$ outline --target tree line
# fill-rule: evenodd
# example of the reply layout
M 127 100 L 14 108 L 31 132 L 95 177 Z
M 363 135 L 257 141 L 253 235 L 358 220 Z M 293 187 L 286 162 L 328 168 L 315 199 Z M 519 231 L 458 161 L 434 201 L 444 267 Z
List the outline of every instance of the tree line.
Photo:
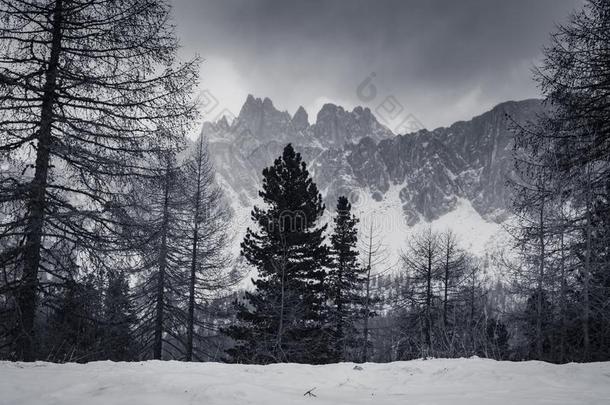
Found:
M 277 235 L 267 232 L 269 216 L 276 217 L 284 208 L 290 212 L 306 202 L 286 193 L 297 191 L 286 183 L 295 176 L 283 177 L 285 159 L 266 171 L 262 197 L 273 208 L 268 211 L 255 210 L 252 215 L 262 232 L 249 231 L 242 247 L 243 255 L 259 270 L 262 277 L 254 282 L 255 290 L 238 303 L 237 325 L 226 330 L 237 345 L 228 352 L 233 361 L 269 362 L 276 361 L 324 362 L 351 359 L 386 361 L 431 356 L 479 355 L 501 359 L 537 359 L 555 362 L 608 360 L 610 352 L 610 89 L 608 82 L 610 73 L 610 3 L 602 0 L 590 0 L 551 36 L 551 44 L 544 49 L 545 60 L 535 73 L 547 111 L 528 124 L 514 124 L 514 168 L 507 182 L 512 191 L 512 219 L 506 227 L 514 242 L 503 254 L 492 254 L 477 260 L 459 249 L 455 235 L 427 230 L 407 241 L 397 275 L 377 282 L 377 315 L 361 305 L 371 298 L 371 265 L 367 266 L 366 252 L 376 251 L 371 244 L 364 252 L 364 273 L 353 256 L 332 262 L 324 257 L 319 228 L 304 229 L 294 241 L 274 225 Z M 340 315 L 345 309 L 344 303 L 335 299 L 341 288 L 335 284 L 346 275 L 346 263 L 355 287 L 360 286 L 351 307 L 355 310 L 349 317 Z M 305 213 L 311 227 L 322 209 L 316 188 L 308 190 L 305 182 L 298 194 L 310 193 L 309 208 Z M 340 254 L 332 235 L 328 258 Z M 493 269 L 497 276 L 495 282 L 485 275 Z M 310 243 L 307 257 L 299 250 Z M 347 331 L 356 338 L 348 340 Z
M 178 44 L 170 19 L 170 6 L 163 0 L 0 0 L 0 357 L 4 359 L 66 361 L 167 359 L 223 361 L 245 363 L 293 362 L 319 364 L 342 361 L 391 361 L 433 356 L 454 357 L 475 355 L 510 360 L 537 359 L 556 362 L 607 360 L 610 354 L 610 193 L 609 78 L 610 5 L 604 0 L 591 0 L 554 34 L 536 75 L 548 109 L 535 122 L 514 126 L 514 167 L 507 185 L 513 189 L 512 219 L 507 228 L 515 243 L 505 253 L 474 257 L 463 250 L 455 234 L 427 229 L 406 240 L 398 266 L 390 274 L 381 234 L 360 224 L 347 198 L 339 197 L 330 224 L 321 223 L 326 207 L 302 157 L 290 144 L 264 173 L 260 197 L 264 205 L 252 208 L 252 223 L 241 244 L 241 256 L 256 273 L 247 291 L 233 291 L 240 278 L 228 252 L 230 212 L 216 183 L 205 139 L 189 142 L 185 136 L 198 114 L 192 92 L 197 83 L 197 59 L 179 63 L 176 58 Z
M 201 309 L 218 292 L 231 284 L 226 253 L 226 213 L 203 138 L 187 148 L 186 134 L 197 115 L 197 103 L 191 94 L 197 83 L 198 59 L 180 62 L 175 57 L 179 45 L 170 20 L 170 4 L 161 0 L 1 0 L 0 5 L 0 257 L 0 358 L 24 360 L 84 361 L 107 358 L 117 360 L 175 357 L 191 360 L 201 355 L 200 338 L 206 327 Z
M 610 118 L 608 77 L 610 70 L 610 55 L 607 50 L 610 37 L 610 5 L 606 1 L 588 0 L 582 10 L 572 15 L 570 21 L 553 35 L 551 45 L 545 49 L 545 59 L 535 75 L 544 96 L 548 112 L 532 123 L 516 128 L 515 145 L 515 175 L 511 182 L 514 192 L 514 211 L 518 219 L 512 232 L 517 242 L 518 264 L 508 264 L 515 275 L 515 287 L 527 298 L 524 320 L 530 324 L 529 334 L 535 358 L 560 362 L 606 360 L 610 354 L 610 149 Z
M 375 277 L 384 264 L 380 239 L 373 236 L 373 226 L 369 228 L 368 237 L 359 242 L 358 218 L 353 214 L 350 202 L 343 196 L 338 198 L 330 230 L 321 220 L 325 207 L 319 192 L 298 152 L 289 144 L 271 166 L 263 171 L 262 191 L 258 192 L 266 207 L 255 206 L 251 215 L 256 228 L 249 228 L 241 245 L 241 254 L 257 271 L 250 290 L 243 293 L 235 301 L 235 318 L 220 330 L 229 338 L 224 361 L 262 364 L 284 362 L 319 364 L 344 361 L 388 361 L 435 356 L 451 357 L 480 354 L 488 357 L 503 358 L 508 357 L 508 330 L 486 298 L 490 291 L 482 274 L 482 263 L 460 248 L 456 236 L 450 231 L 439 233 L 428 229 L 411 237 L 402 255 L 395 277 Z

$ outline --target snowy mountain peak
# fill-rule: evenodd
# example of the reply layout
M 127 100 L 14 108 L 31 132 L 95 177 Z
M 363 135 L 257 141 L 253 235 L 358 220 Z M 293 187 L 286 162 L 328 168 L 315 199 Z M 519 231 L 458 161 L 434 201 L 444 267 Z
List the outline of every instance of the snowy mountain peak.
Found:
M 375 117 L 368 108 L 357 107 L 351 112 L 346 111 L 343 107 L 328 103 L 323 105 L 322 109 L 318 113 L 313 135 L 323 144 L 335 147 L 339 147 L 346 143 L 355 143 L 365 137 L 369 137 L 377 141 L 392 138 L 394 135 L 390 130 L 378 122 Z
M 421 223 L 437 221 L 465 204 L 472 207 L 471 211 L 477 221 L 501 222 L 506 219 L 506 208 L 510 198 L 505 184 L 512 167 L 512 141 L 511 122 L 525 122 L 533 119 L 543 110 L 539 100 L 503 103 L 468 121 L 457 122 L 449 127 L 397 136 L 377 121 L 369 108 L 357 107 L 350 111 L 333 104 L 325 104 L 317 114 L 316 123 L 309 125 L 306 111 L 301 107 L 292 116 L 276 109 L 270 99 L 261 99 L 249 95 L 240 113 L 229 129 L 230 135 L 217 143 L 212 135 L 210 146 L 220 180 L 233 202 L 236 211 L 243 211 L 245 219 L 257 197 L 263 167 L 269 166 L 287 143 L 292 143 L 308 164 L 311 172 L 329 207 L 333 207 L 338 196 L 345 195 L 352 199 L 353 207 L 358 208 L 358 201 L 373 201 L 367 212 L 392 202 L 392 212 L 400 212 L 400 218 L 392 218 L 395 223 L 404 222 L 403 230 Z M 203 134 L 221 132 L 226 124 L 220 123 L 203 125 Z M 234 139 L 229 146 L 225 139 Z
M 309 126 L 309 120 L 308 115 L 305 109 L 301 106 L 299 106 L 292 119 L 292 123 L 294 127 L 297 131 L 301 131 L 306 130 Z

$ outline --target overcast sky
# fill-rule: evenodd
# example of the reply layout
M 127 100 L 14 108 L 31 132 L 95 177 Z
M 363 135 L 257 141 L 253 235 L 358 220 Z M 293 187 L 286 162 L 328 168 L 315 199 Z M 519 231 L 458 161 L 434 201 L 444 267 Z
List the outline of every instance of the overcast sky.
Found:
M 311 123 L 323 103 L 332 102 L 350 109 L 357 105 L 368 106 L 373 110 L 389 96 L 405 108 L 401 114 L 413 114 L 425 127 L 432 129 L 480 114 L 501 101 L 538 97 L 536 85 L 531 79 L 531 70 L 556 23 L 563 23 L 571 11 L 583 4 L 581 0 L 275 0 L 173 0 L 175 21 L 183 47 L 183 55 L 199 54 L 204 60 L 201 69 L 201 89 L 207 89 L 218 101 L 209 118 L 225 109 L 237 114 L 247 95 L 271 98 L 278 109 L 287 110 L 292 114 L 300 104 L 308 111 Z M 370 86 L 357 87 L 372 74 L 371 83 L 377 91 L 374 97 Z

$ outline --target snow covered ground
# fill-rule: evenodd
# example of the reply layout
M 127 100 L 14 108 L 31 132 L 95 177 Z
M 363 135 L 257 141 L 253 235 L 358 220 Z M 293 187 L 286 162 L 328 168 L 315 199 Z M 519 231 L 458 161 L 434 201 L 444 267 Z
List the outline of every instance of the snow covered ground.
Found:
M 319 366 L 289 364 L 264 366 L 233 365 L 210 363 L 191 363 L 150 361 L 139 363 L 96 362 L 87 364 L 14 363 L 0 362 L 0 404 L 23 405 L 33 404 L 92 405 L 136 404 L 161 405 L 200 404 L 205 405 L 278 404 L 379 404 L 430 405 L 434 404 L 471 405 L 483 404 L 498 405 L 547 404 L 585 405 L 610 403 L 610 362 L 602 363 L 555 365 L 539 362 L 513 363 L 474 358 L 470 359 L 451 359 L 419 360 L 386 364 L 365 364 L 357 366 L 349 363 Z M 309 390 L 316 396 L 304 395 Z

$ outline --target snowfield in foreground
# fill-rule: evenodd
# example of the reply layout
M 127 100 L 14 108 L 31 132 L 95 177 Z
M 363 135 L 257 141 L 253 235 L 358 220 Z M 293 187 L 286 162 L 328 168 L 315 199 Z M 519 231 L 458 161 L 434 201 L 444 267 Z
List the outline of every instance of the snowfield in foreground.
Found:
M 154 361 L 138 363 L 95 362 L 84 365 L 75 364 L 21 363 L 0 362 L 0 404 L 26 405 L 31 404 L 93 405 L 136 404 L 160 405 L 195 404 L 228 404 L 232 405 L 251 404 L 407 404 L 411 405 L 451 404 L 455 405 L 466 404 L 516 405 L 523 404 L 610 404 L 610 362 L 602 363 L 555 365 L 539 362 L 512 363 L 473 358 L 469 359 L 441 359 L 375 364 L 356 365 L 348 363 L 319 366 L 289 364 L 262 366 L 169 362 Z M 304 395 L 310 389 L 313 395 Z

